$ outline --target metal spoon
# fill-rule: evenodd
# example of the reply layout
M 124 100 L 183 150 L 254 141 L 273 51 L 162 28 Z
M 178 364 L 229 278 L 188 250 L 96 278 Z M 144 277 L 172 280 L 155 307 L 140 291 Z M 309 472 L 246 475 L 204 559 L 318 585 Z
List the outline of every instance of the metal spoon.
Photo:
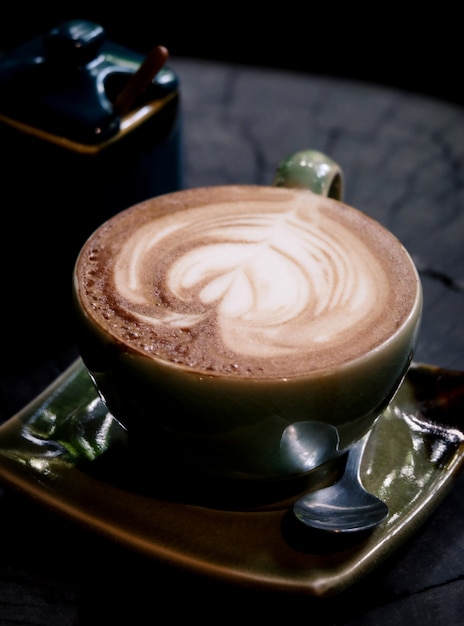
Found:
M 352 533 L 371 529 L 385 520 L 388 514 L 388 507 L 384 502 L 369 492 L 363 487 L 360 477 L 360 466 L 368 435 L 351 447 L 347 453 L 347 462 L 341 478 L 335 483 L 327 487 L 310 492 L 299 498 L 293 505 L 293 511 L 297 519 L 307 526 L 330 533 Z

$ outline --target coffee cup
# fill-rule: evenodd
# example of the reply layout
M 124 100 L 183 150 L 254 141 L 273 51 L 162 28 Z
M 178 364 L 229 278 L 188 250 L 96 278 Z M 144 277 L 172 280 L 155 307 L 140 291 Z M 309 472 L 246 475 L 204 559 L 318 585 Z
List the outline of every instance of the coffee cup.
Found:
M 230 185 L 188 189 L 155 197 L 127 208 L 103 223 L 84 243 L 76 262 L 72 281 L 78 346 L 91 378 L 112 415 L 122 424 L 137 456 L 144 458 L 144 477 L 156 481 L 181 475 L 194 491 L 232 483 L 239 491 L 251 483 L 258 493 L 261 485 L 288 484 L 317 469 L 321 464 L 321 445 L 331 448 L 324 458 L 335 456 L 365 435 L 392 399 L 410 366 L 418 335 L 422 309 L 422 290 L 418 273 L 408 252 L 394 235 L 368 215 L 342 202 L 343 172 L 327 155 L 312 150 L 297 153 L 279 164 L 273 185 Z

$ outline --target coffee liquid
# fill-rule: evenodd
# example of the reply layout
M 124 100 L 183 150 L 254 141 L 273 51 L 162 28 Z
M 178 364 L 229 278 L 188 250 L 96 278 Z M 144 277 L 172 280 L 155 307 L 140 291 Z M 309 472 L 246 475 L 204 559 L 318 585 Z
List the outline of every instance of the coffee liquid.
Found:
M 391 233 L 360 211 L 308 191 L 261 186 L 226 186 L 183 191 L 151 199 L 121 212 L 102 225 L 84 245 L 76 265 L 77 293 L 88 316 L 129 350 L 209 374 L 261 378 L 292 377 L 331 368 L 356 359 L 386 342 L 411 315 L 419 287 L 418 275 L 406 251 Z

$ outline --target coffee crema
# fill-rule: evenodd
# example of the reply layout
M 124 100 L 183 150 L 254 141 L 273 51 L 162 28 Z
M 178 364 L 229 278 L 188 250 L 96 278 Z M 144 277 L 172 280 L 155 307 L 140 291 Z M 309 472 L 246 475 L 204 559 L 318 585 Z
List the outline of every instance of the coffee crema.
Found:
M 75 290 L 87 315 L 126 349 L 210 375 L 217 374 L 271 378 L 294 377 L 339 366 L 356 359 L 386 342 L 412 316 L 420 281 L 406 250 L 388 230 L 358 210 L 305 190 L 240 185 L 192 189 L 154 198 L 123 211 L 102 225 L 84 244 L 76 264 Z

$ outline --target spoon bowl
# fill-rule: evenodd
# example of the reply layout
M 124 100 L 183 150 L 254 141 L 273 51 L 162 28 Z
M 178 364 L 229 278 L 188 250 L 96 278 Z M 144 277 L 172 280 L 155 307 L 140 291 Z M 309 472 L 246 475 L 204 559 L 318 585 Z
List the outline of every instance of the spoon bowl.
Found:
M 346 453 L 346 466 L 340 479 L 332 485 L 308 493 L 300 497 L 293 505 L 293 512 L 297 519 L 305 525 L 318 530 L 336 534 L 360 532 L 372 529 L 385 520 L 388 515 L 388 507 L 383 501 L 366 490 L 362 484 L 360 476 L 360 467 L 368 436 L 366 436 L 351 447 Z

